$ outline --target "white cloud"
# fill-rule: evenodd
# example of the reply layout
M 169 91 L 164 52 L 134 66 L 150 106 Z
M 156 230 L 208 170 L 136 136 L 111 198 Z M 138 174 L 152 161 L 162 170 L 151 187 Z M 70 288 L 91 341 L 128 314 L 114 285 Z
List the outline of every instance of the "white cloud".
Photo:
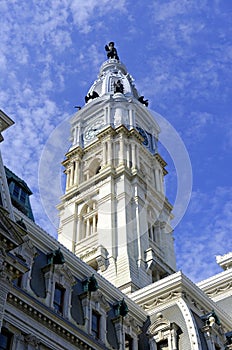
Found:
M 211 114 L 207 112 L 199 112 L 195 111 L 195 112 L 190 113 L 190 115 L 185 116 L 187 120 L 187 126 L 185 131 L 185 135 L 187 135 L 189 142 L 195 143 L 204 138 L 208 133 L 209 127 L 210 127 L 215 124 L 214 123 L 214 116 Z
M 112 1 L 104 0 L 100 1 L 92 0 L 88 0 L 84 1 L 74 1 L 70 3 L 70 9 L 71 9 L 74 22 L 79 28 L 81 32 L 86 34 L 95 29 L 93 23 L 97 22 L 96 19 L 103 16 L 105 17 L 108 13 L 111 14 L 114 12 L 118 15 L 119 12 L 126 13 L 126 0 Z M 92 23 L 88 20 L 92 19 Z

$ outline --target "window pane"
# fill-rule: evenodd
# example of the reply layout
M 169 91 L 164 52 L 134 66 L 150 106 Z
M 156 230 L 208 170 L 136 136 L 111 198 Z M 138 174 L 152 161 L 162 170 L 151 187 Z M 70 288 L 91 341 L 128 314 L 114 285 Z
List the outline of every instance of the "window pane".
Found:
M 159 342 L 157 345 L 157 350 L 168 350 L 168 342 L 166 339 L 165 341 Z
M 2 329 L 2 333 L 0 335 L 0 350 L 10 350 L 11 346 L 11 342 L 12 334 L 10 333 L 6 330 Z
M 24 204 L 26 200 L 26 193 L 22 190 L 21 189 L 20 198 L 20 202 L 21 200 Z
M 18 198 L 19 196 L 20 188 L 16 183 L 14 186 L 13 195 Z
M 56 284 L 54 294 L 54 298 L 53 303 L 55 310 L 59 311 L 61 314 L 63 311 L 63 304 L 65 289 L 63 287 Z
M 60 304 L 62 299 L 62 293 L 61 289 L 60 289 L 56 287 L 54 297 L 54 301 L 58 304 Z
M 94 337 L 99 339 L 100 337 L 100 315 L 97 313 L 93 311 L 92 314 L 92 333 L 94 336 Z

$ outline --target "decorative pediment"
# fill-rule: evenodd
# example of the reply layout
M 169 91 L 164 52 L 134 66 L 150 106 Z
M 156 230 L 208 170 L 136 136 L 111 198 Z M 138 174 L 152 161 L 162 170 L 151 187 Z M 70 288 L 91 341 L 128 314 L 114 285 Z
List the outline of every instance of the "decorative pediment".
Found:
M 65 265 L 55 265 L 54 272 L 57 276 L 57 283 L 58 281 L 61 285 L 65 285 L 68 284 L 72 285 L 76 284 L 76 280 L 72 274 L 71 270 Z
M 165 330 L 169 330 L 171 325 L 170 321 L 163 317 L 164 316 L 160 313 L 159 312 L 156 316 L 157 318 L 151 325 L 149 329 L 150 333 L 153 334 L 159 333 L 160 331 L 164 332 Z
M 103 293 L 98 290 L 92 293 L 91 294 L 91 300 L 96 303 L 99 303 L 100 307 L 106 311 L 110 310 L 110 306 L 107 300 L 103 294 Z
M 31 263 L 33 259 L 37 254 L 38 253 L 35 247 L 32 242 L 29 238 L 28 236 L 24 236 L 23 240 L 24 242 L 17 247 L 11 251 L 11 253 L 29 264 L 31 264 Z
M 158 343 L 170 339 L 170 341 L 172 345 L 171 349 L 175 349 L 177 348 L 178 338 L 179 336 L 182 332 L 181 328 L 175 323 L 170 321 L 164 317 L 163 317 L 162 313 L 158 313 L 156 316 L 156 320 L 152 323 L 149 329 L 150 333 L 157 344 Z

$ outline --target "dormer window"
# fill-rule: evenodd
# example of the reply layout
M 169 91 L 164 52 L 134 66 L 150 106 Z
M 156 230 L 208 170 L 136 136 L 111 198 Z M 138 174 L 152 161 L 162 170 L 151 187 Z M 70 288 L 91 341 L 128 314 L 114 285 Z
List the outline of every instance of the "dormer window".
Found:
M 101 315 L 94 310 L 92 312 L 92 324 L 91 328 L 93 336 L 97 339 L 100 339 L 100 323 Z
M 155 349 L 160 350 L 170 350 L 179 349 L 179 338 L 182 331 L 178 325 L 173 322 L 171 323 L 169 320 L 165 319 L 161 313 L 157 313 L 157 320 L 152 324 L 150 328 L 150 332 L 153 336 L 153 339 L 151 344 Z
M 20 188 L 16 183 L 14 184 L 13 195 L 18 198 L 19 198 Z
M 56 283 L 54 293 L 54 297 L 53 304 L 55 311 L 61 314 L 63 313 L 63 309 L 64 299 L 65 289 L 60 285 Z
M 5 167 L 5 171 L 10 194 L 12 203 L 14 207 L 15 207 L 25 215 L 33 221 L 34 221 L 34 219 L 32 209 L 30 204 L 30 200 L 29 196 L 33 194 L 32 193 L 30 189 L 25 182 L 12 172 L 12 171 Z

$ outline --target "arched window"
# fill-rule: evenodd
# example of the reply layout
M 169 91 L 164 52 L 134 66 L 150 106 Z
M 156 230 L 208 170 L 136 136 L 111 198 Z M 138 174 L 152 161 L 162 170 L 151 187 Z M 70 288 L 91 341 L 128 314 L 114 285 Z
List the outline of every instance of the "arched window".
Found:
M 81 239 L 87 238 L 87 237 L 97 233 L 98 216 L 97 209 L 97 205 L 96 201 L 90 201 L 83 207 L 81 215 L 82 222 L 81 233 Z
M 99 159 L 97 158 L 93 160 L 89 165 L 88 174 L 89 172 L 89 178 L 90 178 L 99 173 L 101 168 Z
M 147 217 L 148 233 L 149 237 L 152 241 L 157 242 L 158 239 L 157 234 L 156 221 L 156 217 L 155 212 L 151 206 L 148 206 L 147 213 Z

